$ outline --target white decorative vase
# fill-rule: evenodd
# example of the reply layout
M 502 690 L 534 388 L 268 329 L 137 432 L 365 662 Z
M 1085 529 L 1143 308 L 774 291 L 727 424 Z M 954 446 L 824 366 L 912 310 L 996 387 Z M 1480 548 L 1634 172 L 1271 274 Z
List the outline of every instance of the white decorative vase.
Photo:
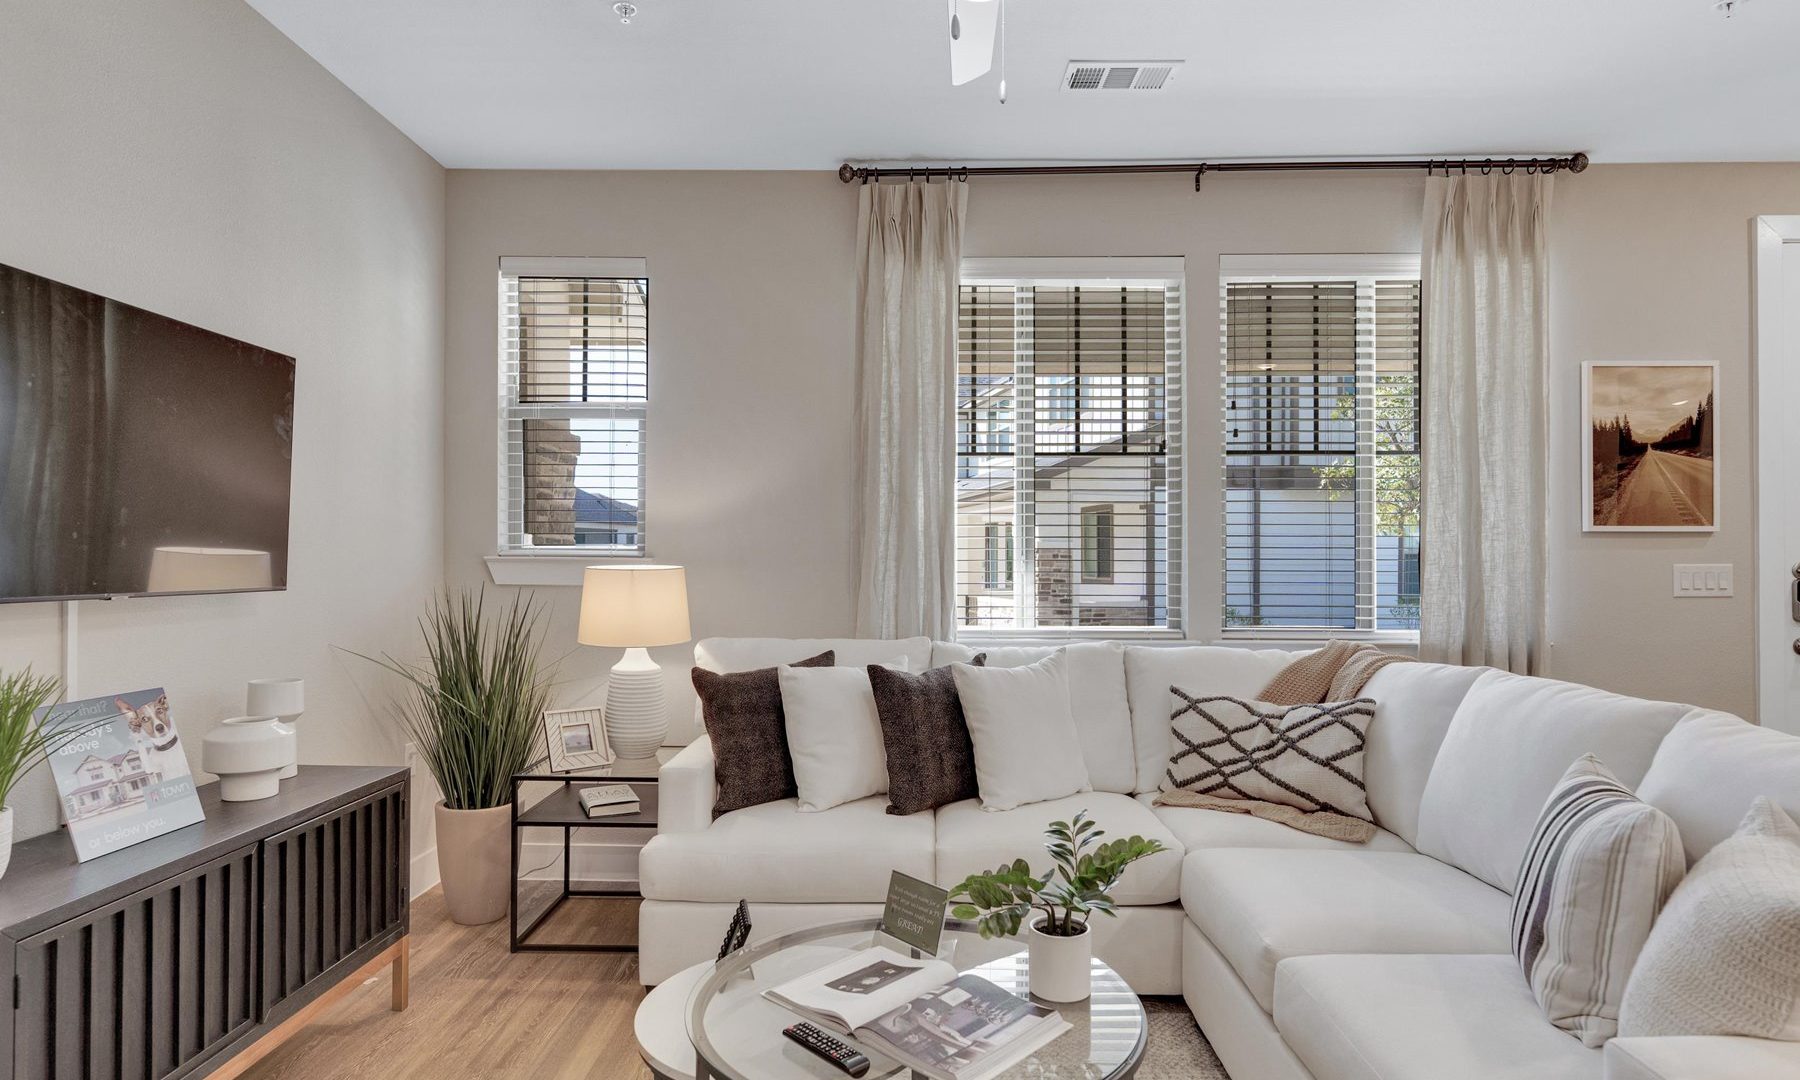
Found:
M 1045 1001 L 1066 1003 L 1086 1000 L 1091 994 L 1091 932 L 1086 928 L 1077 936 L 1060 936 L 1041 932 L 1038 923 L 1032 923 L 1028 933 L 1028 958 L 1029 988 L 1032 995 Z
M 250 715 L 275 717 L 279 729 L 294 737 L 293 745 L 294 753 L 284 764 L 279 775 L 282 780 L 297 776 L 297 730 L 295 725 L 304 711 L 304 681 L 298 678 L 253 679 L 247 684 L 246 713 Z
M 229 718 L 207 733 L 202 742 L 202 769 L 219 775 L 220 797 L 227 802 L 253 801 L 272 797 L 279 793 L 279 780 L 284 763 L 293 761 L 295 736 L 291 729 L 281 730 L 274 716 L 244 716 Z
M 669 727 L 665 688 L 662 671 L 644 648 L 630 648 L 610 671 L 604 718 L 610 748 L 616 758 L 637 760 L 653 757 L 664 742 Z
M 14 812 L 10 806 L 0 807 L 0 877 L 3 877 L 9 864 L 12 844 Z
M 490 924 L 506 915 L 510 904 L 511 806 L 507 805 L 490 808 L 467 810 L 450 809 L 441 801 L 435 805 L 436 851 L 445 903 L 453 922 L 466 925 Z

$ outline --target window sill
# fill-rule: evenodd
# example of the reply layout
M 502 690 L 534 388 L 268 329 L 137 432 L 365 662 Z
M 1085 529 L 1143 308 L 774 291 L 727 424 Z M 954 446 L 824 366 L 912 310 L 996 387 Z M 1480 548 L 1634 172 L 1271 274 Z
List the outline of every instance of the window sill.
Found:
M 595 565 L 627 564 L 645 561 L 647 556 L 626 557 L 591 551 L 557 555 L 509 554 L 483 556 L 490 578 L 495 584 L 505 586 L 550 586 L 579 587 L 582 583 L 585 568 Z
M 1089 640 L 1106 640 L 1156 642 L 1182 642 L 1185 638 L 1183 630 L 1164 628 L 1085 626 L 1081 627 L 965 629 L 955 630 L 952 637 L 957 643 L 997 645 Z
M 1372 631 L 1299 629 L 1284 631 L 1278 628 L 1223 628 L 1215 640 L 1215 644 L 1241 647 L 1312 648 L 1320 647 L 1333 640 L 1369 644 L 1393 651 L 1415 654 L 1419 643 L 1418 631 L 1405 630 Z

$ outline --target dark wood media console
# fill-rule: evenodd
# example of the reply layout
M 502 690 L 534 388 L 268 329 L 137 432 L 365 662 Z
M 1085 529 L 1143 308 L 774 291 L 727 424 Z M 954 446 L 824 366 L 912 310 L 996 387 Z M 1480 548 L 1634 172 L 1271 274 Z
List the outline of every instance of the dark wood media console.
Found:
M 17 844 L 0 888 L 0 986 L 10 985 L 11 1007 L 0 1027 L 0 1080 L 150 1080 L 237 1076 L 363 976 L 391 964 L 395 1010 L 407 1004 L 410 773 L 400 767 L 302 766 L 273 799 L 223 803 L 214 783 L 199 788 L 206 821 L 78 865 L 67 837 L 59 832 Z

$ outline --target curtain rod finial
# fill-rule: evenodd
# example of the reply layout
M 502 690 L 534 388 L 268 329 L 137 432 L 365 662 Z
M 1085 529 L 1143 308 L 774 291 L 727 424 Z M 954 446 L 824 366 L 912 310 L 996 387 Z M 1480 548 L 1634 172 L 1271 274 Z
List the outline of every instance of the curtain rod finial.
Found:
M 847 162 L 840 165 L 837 173 L 838 177 L 842 183 L 848 184 L 854 181 L 856 178 L 858 170 Z
M 1584 152 L 1577 152 L 1571 158 L 1568 168 L 1571 173 L 1579 174 L 1587 168 L 1589 164 L 1589 156 Z

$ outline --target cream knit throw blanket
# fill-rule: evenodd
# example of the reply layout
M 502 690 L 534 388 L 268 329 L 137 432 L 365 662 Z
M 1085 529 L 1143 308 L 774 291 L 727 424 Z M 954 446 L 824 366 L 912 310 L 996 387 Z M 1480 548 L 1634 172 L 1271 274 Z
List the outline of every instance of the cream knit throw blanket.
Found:
M 1333 640 L 1318 650 L 1289 664 L 1257 696 L 1257 700 L 1280 706 L 1351 700 L 1359 695 L 1372 676 L 1387 664 L 1410 661 L 1410 657 L 1383 652 L 1371 645 Z M 1179 790 L 1160 792 L 1155 801 L 1157 805 L 1184 806 L 1247 814 L 1287 826 L 1309 834 L 1350 843 L 1366 843 L 1374 837 L 1377 828 L 1372 822 L 1326 811 L 1308 812 L 1295 807 L 1267 802 L 1224 798 Z

